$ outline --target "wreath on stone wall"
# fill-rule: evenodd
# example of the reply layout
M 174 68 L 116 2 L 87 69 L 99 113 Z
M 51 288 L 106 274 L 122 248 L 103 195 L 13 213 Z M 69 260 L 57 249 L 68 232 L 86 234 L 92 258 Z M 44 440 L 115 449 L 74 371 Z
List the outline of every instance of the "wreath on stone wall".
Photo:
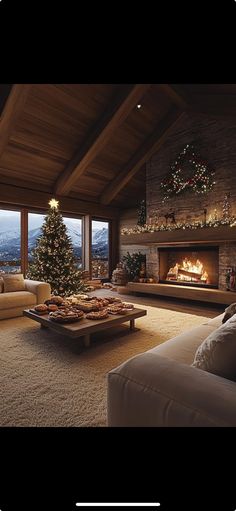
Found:
M 167 178 L 160 184 L 163 192 L 163 202 L 170 198 L 180 194 L 186 191 L 191 191 L 196 194 L 205 194 L 212 190 L 215 183 L 213 178 L 215 174 L 214 170 L 211 169 L 208 163 L 199 156 L 196 152 L 193 144 L 187 144 L 176 159 L 175 163 L 171 167 L 171 172 Z

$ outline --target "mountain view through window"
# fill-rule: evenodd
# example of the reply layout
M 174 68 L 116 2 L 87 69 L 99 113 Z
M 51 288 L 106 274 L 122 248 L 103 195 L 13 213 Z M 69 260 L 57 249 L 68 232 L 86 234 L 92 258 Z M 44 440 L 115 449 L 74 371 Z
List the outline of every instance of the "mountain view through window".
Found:
M 109 222 L 92 220 L 92 278 L 109 278 Z
M 21 272 L 21 215 L 20 211 L 4 210 L 0 210 L 0 273 Z M 109 222 L 93 220 L 92 223 L 92 274 L 93 278 L 109 278 Z M 83 244 L 82 223 L 82 218 L 63 217 L 67 228 L 67 232 L 71 239 L 78 267 L 82 269 L 82 248 Z M 45 218 L 44 214 L 30 212 L 28 215 L 28 257 L 29 265 L 32 260 L 32 251 L 36 244 L 36 242 L 41 233 L 41 228 Z
M 0 273 L 19 273 L 21 270 L 21 243 L 20 212 L 18 211 L 0 210 Z

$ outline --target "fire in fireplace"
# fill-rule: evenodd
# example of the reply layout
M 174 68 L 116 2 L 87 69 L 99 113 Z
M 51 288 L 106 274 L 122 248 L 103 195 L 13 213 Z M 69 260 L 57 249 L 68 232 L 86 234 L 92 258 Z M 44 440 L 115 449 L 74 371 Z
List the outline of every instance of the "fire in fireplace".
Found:
M 201 284 L 208 284 L 208 273 L 204 269 L 203 263 L 198 259 L 195 261 L 186 258 L 180 263 L 176 263 L 174 267 L 170 268 L 167 274 L 166 280 L 175 281 L 200 283 Z
M 159 248 L 159 258 L 160 282 L 170 284 L 192 285 L 199 287 L 205 287 L 218 288 L 218 270 L 219 248 L 214 246 L 208 247 L 171 247 Z

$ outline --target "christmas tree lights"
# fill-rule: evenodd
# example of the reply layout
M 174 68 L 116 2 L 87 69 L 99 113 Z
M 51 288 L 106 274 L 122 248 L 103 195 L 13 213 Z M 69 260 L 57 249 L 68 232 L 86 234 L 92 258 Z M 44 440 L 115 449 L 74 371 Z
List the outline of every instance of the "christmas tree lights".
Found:
M 32 252 L 33 259 L 28 272 L 27 277 L 31 279 L 46 282 L 51 285 L 52 293 L 56 295 L 68 296 L 81 291 L 86 291 L 86 287 L 81 279 L 82 272 L 77 269 L 71 240 L 67 233 L 67 229 L 62 216 L 58 208 L 59 203 L 53 199 L 49 202 L 50 208 L 44 220 L 41 230 L 41 234 L 37 240 L 36 245 Z

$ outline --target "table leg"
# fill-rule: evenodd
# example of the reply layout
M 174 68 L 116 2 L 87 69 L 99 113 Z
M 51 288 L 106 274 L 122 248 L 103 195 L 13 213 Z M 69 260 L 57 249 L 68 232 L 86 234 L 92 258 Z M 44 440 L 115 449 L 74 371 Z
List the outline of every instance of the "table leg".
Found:
M 134 330 L 135 328 L 135 319 L 131 319 L 133 320 L 130 320 L 130 330 Z
M 85 336 L 84 334 L 83 341 L 85 347 L 89 347 L 90 345 L 90 334 L 86 334 Z

